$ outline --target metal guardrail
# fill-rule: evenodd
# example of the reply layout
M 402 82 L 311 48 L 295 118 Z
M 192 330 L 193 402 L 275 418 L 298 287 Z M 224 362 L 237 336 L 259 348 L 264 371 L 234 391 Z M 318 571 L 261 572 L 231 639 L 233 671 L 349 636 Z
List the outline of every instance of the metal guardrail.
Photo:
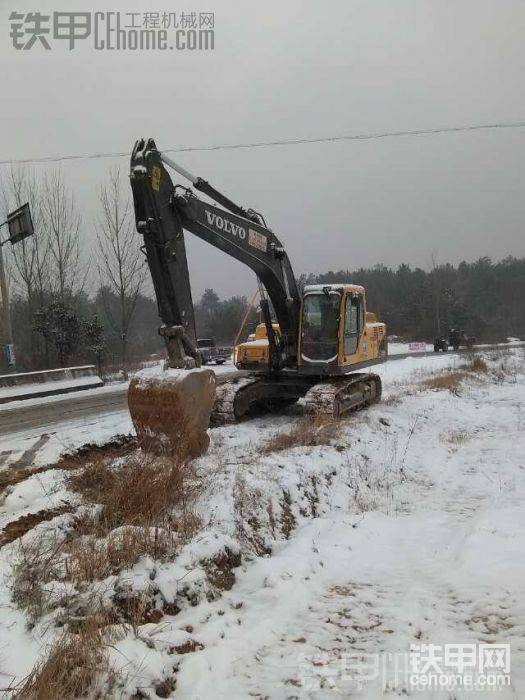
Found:
M 81 366 L 22 373 L 15 373 L 0 375 L 0 404 L 32 398 L 50 396 L 99 387 L 103 385 L 103 382 L 96 372 L 96 367 L 92 365 Z
M 25 384 L 42 383 L 52 381 L 59 381 L 87 376 L 92 376 L 96 374 L 96 368 L 93 364 L 73 367 L 50 369 L 19 373 L 11 373 L 0 375 L 0 387 L 17 386 Z

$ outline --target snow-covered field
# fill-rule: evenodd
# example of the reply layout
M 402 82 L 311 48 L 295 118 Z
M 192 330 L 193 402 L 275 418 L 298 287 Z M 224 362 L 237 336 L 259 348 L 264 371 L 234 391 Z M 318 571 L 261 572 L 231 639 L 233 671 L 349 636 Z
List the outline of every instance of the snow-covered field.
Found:
M 95 585 L 110 602 L 124 591 L 145 594 L 164 614 L 150 623 L 125 628 L 105 649 L 118 680 L 111 691 L 118 697 L 157 697 L 160 685 L 176 698 L 375 698 L 408 694 L 423 698 L 491 697 L 492 691 L 406 689 L 406 676 L 395 677 L 395 663 L 415 645 L 511 644 L 511 685 L 496 692 L 499 698 L 525 698 L 525 356 L 522 348 L 500 356 L 488 357 L 489 372 L 471 373 L 456 385 L 438 390 L 421 383 L 466 361 L 454 356 L 413 357 L 376 368 L 384 383 L 384 402 L 345 421 L 327 444 L 272 451 L 267 442 L 301 420 L 298 410 L 211 431 L 211 447 L 197 465 L 207 479 L 197 509 L 205 527 L 182 549 L 175 560 L 161 562 L 146 558 Z M 26 615 L 12 602 L 11 574 L 20 551 L 19 540 L 0 549 L 0 567 L 4 583 L 0 595 L 0 686 L 12 686 L 29 672 L 62 630 L 55 626 L 63 600 L 28 628 Z M 5 490 L 0 510 L 1 526 L 32 513 L 65 505 L 77 508 L 80 496 L 70 493 L 62 470 L 48 470 Z M 202 563 L 222 551 L 243 555 L 232 586 L 213 587 Z M 25 544 L 44 531 L 68 530 L 72 515 L 64 514 L 42 523 L 21 538 Z M 49 596 L 84 595 L 96 584 L 72 592 L 71 585 L 53 582 Z M 64 424 L 60 439 L 76 445 L 79 426 Z M 103 427 L 106 436 L 123 431 L 122 413 Z

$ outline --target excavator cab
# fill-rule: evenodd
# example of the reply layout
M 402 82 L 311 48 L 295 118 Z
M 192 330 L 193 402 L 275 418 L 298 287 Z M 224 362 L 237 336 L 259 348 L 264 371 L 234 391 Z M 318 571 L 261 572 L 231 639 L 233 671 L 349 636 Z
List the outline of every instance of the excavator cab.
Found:
M 344 374 L 355 365 L 364 366 L 386 359 L 387 349 L 386 327 L 372 312 L 367 312 L 365 292 L 363 286 L 346 284 L 312 285 L 305 287 L 302 301 L 298 348 L 298 367 L 301 373 L 315 375 L 333 375 Z M 237 368 L 264 371 L 269 367 L 269 346 L 265 325 L 261 323 L 257 328 L 254 338 L 235 347 L 235 363 Z M 274 333 L 280 338 L 279 324 L 274 323 Z
M 322 374 L 344 372 L 350 366 L 356 364 L 363 366 L 386 357 L 387 350 L 386 329 L 384 324 L 378 322 L 373 314 L 366 313 L 365 289 L 359 285 L 341 284 L 313 285 L 305 287 L 303 298 L 299 344 L 299 365 L 302 371 Z

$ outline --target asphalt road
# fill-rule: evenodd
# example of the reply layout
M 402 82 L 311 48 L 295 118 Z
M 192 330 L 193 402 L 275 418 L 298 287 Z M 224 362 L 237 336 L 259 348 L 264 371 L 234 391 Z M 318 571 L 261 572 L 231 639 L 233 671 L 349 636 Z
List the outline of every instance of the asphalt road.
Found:
M 79 420 L 90 418 L 95 415 L 100 415 L 127 410 L 127 384 L 121 384 L 97 389 L 93 389 L 46 399 L 33 400 L 25 405 L 20 402 L 15 402 L 16 405 L 4 404 L 0 410 L 0 438 L 15 433 L 35 430 L 36 431 L 49 428 L 70 420 Z
M 3 437 L 23 432 L 43 432 L 68 421 L 91 420 L 97 416 L 127 411 L 127 383 L 108 386 L 76 393 L 30 401 L 26 405 L 22 402 L 0 405 L 0 450 Z M 389 356 L 388 362 L 404 359 L 408 357 L 419 357 L 436 355 L 433 351 L 397 354 Z M 217 380 L 221 383 L 233 375 L 238 376 L 238 372 L 234 370 L 230 372 L 220 372 Z M 489 349 L 503 346 L 486 346 L 482 349 Z M 460 349 L 457 353 L 448 353 L 451 355 L 466 352 Z

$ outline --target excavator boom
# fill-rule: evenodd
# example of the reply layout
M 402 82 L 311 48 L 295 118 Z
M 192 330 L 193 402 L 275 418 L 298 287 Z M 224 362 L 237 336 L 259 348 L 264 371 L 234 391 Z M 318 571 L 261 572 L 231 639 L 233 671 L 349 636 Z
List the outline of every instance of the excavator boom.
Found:
M 184 229 L 246 265 L 255 272 L 259 282 L 268 292 L 280 329 L 282 342 L 280 348 L 275 347 L 276 365 L 291 366 L 297 361 L 297 338 L 300 310 L 300 298 L 290 261 L 281 243 L 275 234 L 263 224 L 262 217 L 251 210 L 245 210 L 220 193 L 203 180 L 194 176 L 158 151 L 152 139 L 136 143 L 131 160 L 131 183 L 134 199 L 137 230 L 144 236 L 144 245 L 159 307 L 159 314 L 166 327 L 178 326 L 194 346 L 196 355 L 194 315 L 184 238 Z M 199 199 L 192 191 L 179 185 L 175 187 L 163 163 L 167 164 L 192 182 L 194 186 L 219 202 L 225 209 Z M 270 321 L 269 338 L 274 333 Z

